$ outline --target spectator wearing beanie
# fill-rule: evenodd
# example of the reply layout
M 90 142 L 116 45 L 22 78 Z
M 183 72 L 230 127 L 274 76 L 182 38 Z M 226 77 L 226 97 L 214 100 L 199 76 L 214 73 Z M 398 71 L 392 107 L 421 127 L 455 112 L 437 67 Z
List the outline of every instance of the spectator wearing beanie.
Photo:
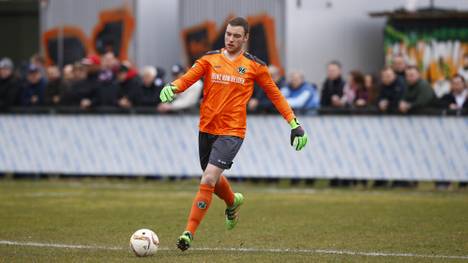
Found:
M 21 98 L 21 106 L 38 106 L 44 104 L 44 97 L 46 82 L 41 74 L 39 67 L 33 64 L 29 64 L 27 71 L 27 77 L 25 85 L 23 86 Z

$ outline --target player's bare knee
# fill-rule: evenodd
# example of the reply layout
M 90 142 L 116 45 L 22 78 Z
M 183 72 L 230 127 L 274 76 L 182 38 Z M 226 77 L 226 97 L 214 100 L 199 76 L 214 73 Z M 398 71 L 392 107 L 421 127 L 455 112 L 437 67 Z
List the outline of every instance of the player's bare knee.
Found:
M 201 183 L 202 184 L 207 184 L 213 186 L 215 186 L 216 185 L 217 179 L 213 174 L 205 174 L 202 176 Z
M 210 164 L 209 163 L 203 174 L 201 181 L 202 184 L 208 184 L 212 186 L 215 186 L 217 182 L 223 171 L 223 169 L 222 169 Z

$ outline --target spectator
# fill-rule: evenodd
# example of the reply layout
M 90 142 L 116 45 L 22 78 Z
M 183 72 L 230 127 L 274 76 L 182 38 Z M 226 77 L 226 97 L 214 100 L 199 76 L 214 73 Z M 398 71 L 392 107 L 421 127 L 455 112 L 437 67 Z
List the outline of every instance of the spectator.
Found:
M 321 98 L 320 102 L 322 107 L 339 107 L 341 104 L 340 99 L 343 95 L 343 90 L 345 83 L 341 75 L 341 65 L 338 61 L 333 61 L 328 64 L 327 69 L 327 77 L 323 84 L 321 94 Z
M 141 73 L 142 77 L 142 85 L 141 89 L 142 95 L 139 105 L 144 106 L 156 106 L 160 104 L 159 96 L 160 92 L 164 86 L 162 81 L 157 81 L 156 76 L 157 78 L 157 71 L 155 67 L 151 66 L 147 66 L 143 68 Z
M 169 104 L 165 103 L 158 104 L 157 110 L 161 113 L 195 109 L 198 105 L 203 88 L 203 84 L 199 79 L 183 93 L 177 94 L 177 96 L 173 102 Z M 185 69 L 180 65 L 177 64 L 172 66 L 171 70 L 172 72 L 173 79 L 177 79 L 181 77 L 185 73 Z
M 45 58 L 42 56 L 36 53 L 37 54 L 33 54 L 30 59 L 30 64 L 32 64 L 36 66 L 39 70 L 44 81 L 46 82 L 48 81 L 46 77 L 47 77 L 47 74 L 45 64 Z
M 83 80 L 87 79 L 88 76 L 87 69 L 81 62 L 78 62 L 74 64 L 73 69 L 74 82 L 82 81 Z
M 319 106 L 319 99 L 316 86 L 312 84 L 306 82 L 302 73 L 298 72 L 291 72 L 289 82 L 286 87 L 281 88 L 281 91 L 285 97 L 291 107 L 295 110 L 306 112 L 310 110 L 317 109 Z
M 334 102 L 334 106 L 337 107 L 366 106 L 368 98 L 368 94 L 364 86 L 364 76 L 361 72 L 353 70 L 355 71 L 351 71 L 348 77 L 348 80 L 343 90 L 343 95 L 338 101 Z
M 375 75 L 371 74 L 365 74 L 364 79 L 364 86 L 366 91 L 368 95 L 368 98 L 367 105 L 375 105 L 378 97 L 379 92 L 378 87 L 376 84 L 376 79 Z
M 18 102 L 19 94 L 21 90 L 20 88 L 20 84 L 17 78 L 15 77 L 13 72 L 14 68 L 13 62 L 8 58 L 4 58 L 0 60 L 0 110 L 7 110 L 10 106 L 14 106 Z
M 422 108 L 426 107 L 430 105 L 434 98 L 434 92 L 429 84 L 425 80 L 421 79 L 420 72 L 416 66 L 409 66 L 406 70 L 406 83 L 407 87 L 403 95 L 403 99 L 399 102 L 399 111 L 402 113 L 407 113 L 411 110 Z
M 119 62 L 117 58 L 115 56 L 113 52 L 109 51 L 102 55 L 101 60 L 101 70 L 99 74 L 99 80 L 102 82 L 113 82 L 115 79 L 116 72 L 118 71 L 119 67 Z
M 463 62 L 459 70 L 458 69 L 458 74 L 462 76 L 465 80 L 466 81 L 468 81 L 468 52 L 464 54 L 463 58 Z
M 64 85 L 68 86 L 66 87 L 71 87 L 72 83 L 73 83 L 75 78 L 74 73 L 74 67 L 72 64 L 68 64 L 66 65 L 65 65 L 62 71 Z
M 156 77 L 156 81 L 161 81 L 163 84 L 164 82 L 163 86 L 165 85 L 166 81 L 165 80 L 165 74 L 166 72 L 164 68 L 160 67 L 156 67 L 157 76 Z
M 405 71 L 407 67 L 407 65 L 404 56 L 398 54 L 398 55 L 393 56 L 392 65 L 392 67 L 400 82 L 406 85 L 406 84 L 405 79 L 406 81 L 405 75 Z M 406 86 L 405 85 L 405 90 L 406 88 Z
M 44 94 L 45 90 L 46 82 L 42 76 L 39 67 L 33 64 L 28 65 L 27 78 L 25 85 L 23 86 L 21 98 L 21 106 L 36 106 L 44 104 Z
M 116 79 L 119 69 L 119 62 L 112 51 L 107 51 L 101 58 L 101 66 L 98 77 L 99 84 L 97 92 L 97 105 L 102 106 L 116 106 L 117 97 L 119 87 Z
M 117 104 L 119 107 L 127 109 L 139 104 L 142 96 L 141 88 L 142 84 L 141 80 L 136 70 L 132 68 L 129 63 L 125 62 L 120 65 L 119 71 L 117 75 L 118 85 L 118 91 Z
M 47 82 L 45 94 L 45 103 L 48 105 L 57 105 L 61 102 L 63 94 L 65 94 L 66 90 L 66 87 L 64 83 L 61 78 L 60 69 L 56 66 L 50 66 L 46 69 L 48 82 Z
M 452 78 L 451 83 L 451 91 L 443 96 L 439 101 L 439 105 L 446 109 L 457 110 L 464 109 L 468 109 L 468 92 L 467 85 L 463 76 L 457 74 Z
M 398 108 L 399 102 L 403 96 L 404 90 L 404 86 L 397 77 L 394 71 L 391 67 L 385 67 L 381 72 L 381 79 L 380 92 L 377 101 L 378 107 L 380 111 L 385 112 L 396 112 Z
M 268 98 L 262 88 L 256 85 L 255 84 L 254 94 L 252 98 L 249 102 L 248 107 L 249 111 L 255 112 L 259 112 L 272 113 L 276 112 L 276 109 L 272 103 Z M 271 65 L 267 68 L 273 80 L 278 88 L 281 88 L 287 85 L 286 81 L 284 77 L 276 66 Z
M 67 97 L 67 103 L 74 105 L 78 105 L 82 109 L 88 109 L 97 104 L 97 93 L 99 86 L 98 76 L 100 68 L 100 57 L 95 55 L 91 55 L 81 60 L 81 64 L 76 64 L 74 68 L 76 81 L 72 87 Z
M 439 99 L 445 94 L 450 92 L 450 81 L 451 75 L 450 70 L 447 63 L 442 56 L 438 59 L 438 63 L 432 63 L 429 70 L 428 79 L 432 84 L 433 89 L 436 98 Z

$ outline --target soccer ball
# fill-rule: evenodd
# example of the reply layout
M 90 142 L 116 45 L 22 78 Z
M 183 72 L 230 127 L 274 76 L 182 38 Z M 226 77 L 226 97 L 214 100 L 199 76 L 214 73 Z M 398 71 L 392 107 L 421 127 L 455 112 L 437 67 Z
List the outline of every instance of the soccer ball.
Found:
M 133 234 L 130 239 L 130 247 L 134 254 L 139 257 L 143 257 L 152 255 L 156 253 L 159 246 L 159 239 L 155 232 L 149 229 L 140 229 Z

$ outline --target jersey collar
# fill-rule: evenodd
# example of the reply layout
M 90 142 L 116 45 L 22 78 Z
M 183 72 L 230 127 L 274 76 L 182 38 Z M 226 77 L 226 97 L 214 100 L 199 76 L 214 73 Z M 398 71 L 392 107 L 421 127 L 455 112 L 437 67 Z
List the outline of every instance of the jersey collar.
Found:
M 225 48 L 222 48 L 221 51 L 223 57 L 227 62 L 231 63 L 235 63 L 240 60 L 243 56 L 244 54 L 244 50 L 241 50 L 241 51 L 238 55 L 234 60 L 230 60 L 226 55 L 225 52 Z

